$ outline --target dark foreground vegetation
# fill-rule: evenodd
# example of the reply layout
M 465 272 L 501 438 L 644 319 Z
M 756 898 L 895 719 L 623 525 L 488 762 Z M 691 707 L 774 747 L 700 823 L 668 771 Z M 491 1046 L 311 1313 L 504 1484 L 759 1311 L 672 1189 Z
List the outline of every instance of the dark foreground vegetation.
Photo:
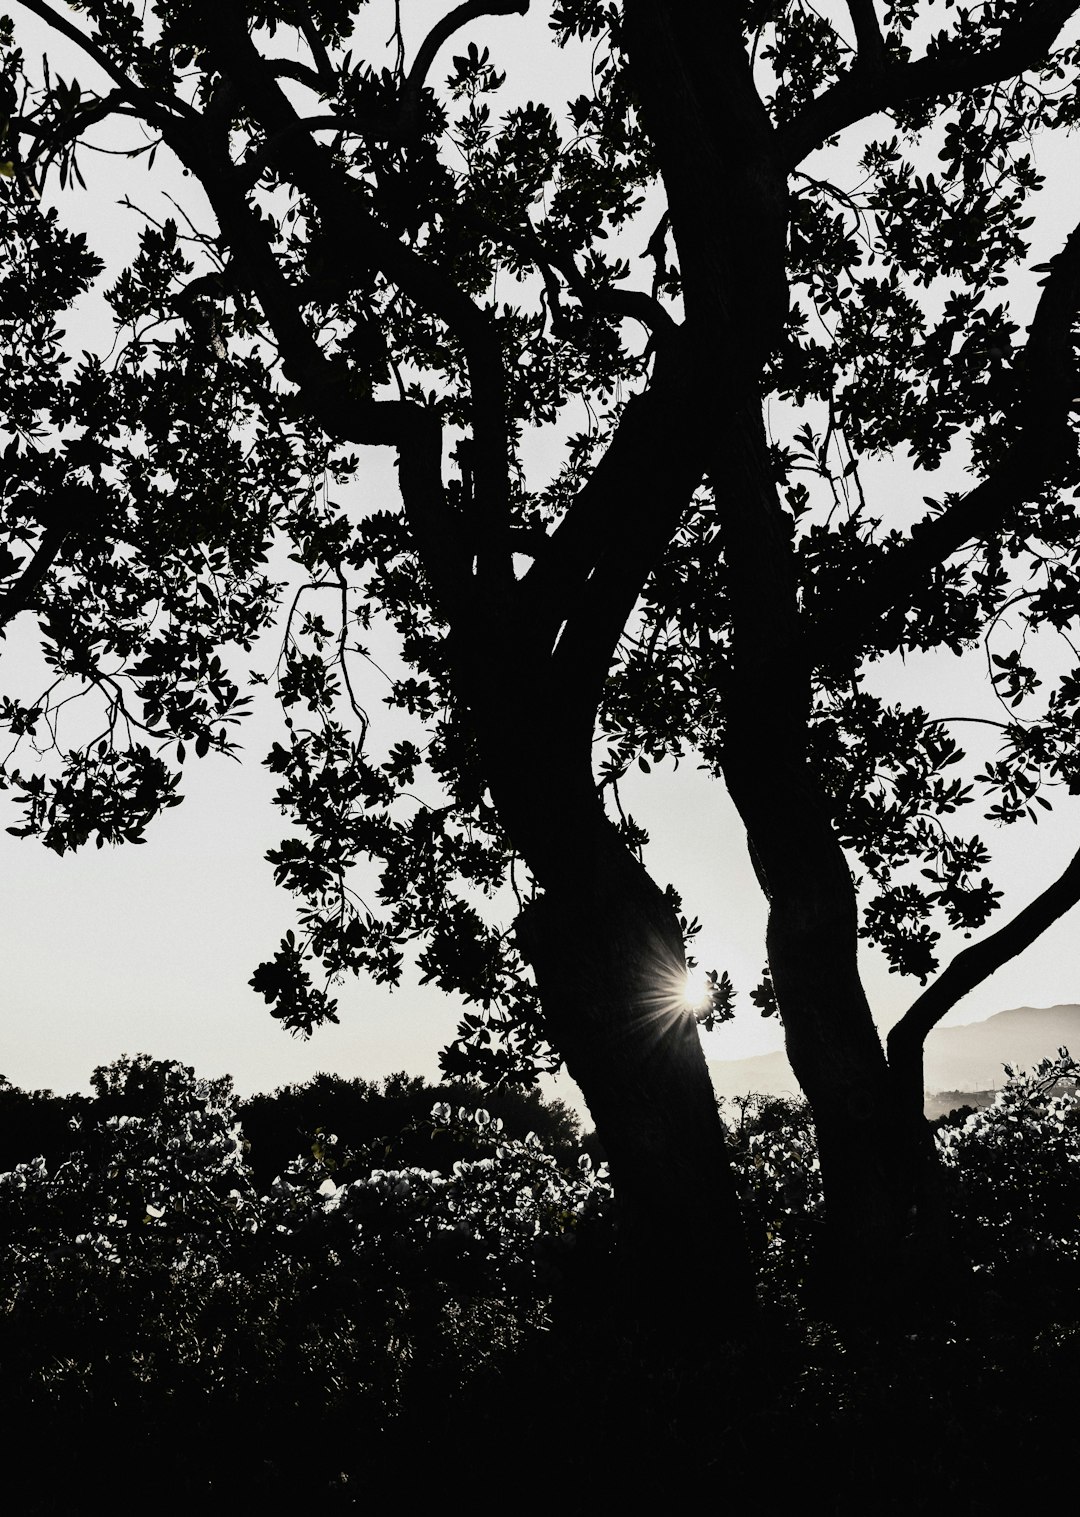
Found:
M 615 1225 L 606 1168 L 583 1152 L 572 1115 L 559 1105 L 394 1077 L 380 1086 L 328 1077 L 239 1104 L 228 1080 L 200 1080 L 186 1067 L 140 1057 L 97 1070 L 90 1099 L 0 1089 L 0 1220 L 0 1403 L 8 1511 L 70 1513 L 102 1499 L 114 1510 L 227 1510 L 262 1502 L 308 1510 L 428 1510 L 442 1504 L 510 1502 L 519 1510 L 673 1509 L 686 1499 L 747 1500 L 769 1512 L 800 1498 L 827 1512 L 965 1511 L 1012 1494 L 1034 1503 L 1054 1494 L 1069 1441 L 1080 1358 L 1080 1129 L 1071 1082 L 1078 1069 L 1064 1051 L 1029 1075 L 1013 1075 L 990 1109 L 947 1119 L 936 1128 L 958 1260 L 932 1314 L 916 1300 L 898 1303 L 892 1332 L 841 1338 L 816 1290 L 823 1199 L 812 1126 L 804 1106 L 754 1096 L 724 1109 L 765 1319 L 749 1341 L 687 1363 L 654 1349 L 610 1284 Z M 708 1280 L 686 1278 L 707 1336 L 720 1304 Z

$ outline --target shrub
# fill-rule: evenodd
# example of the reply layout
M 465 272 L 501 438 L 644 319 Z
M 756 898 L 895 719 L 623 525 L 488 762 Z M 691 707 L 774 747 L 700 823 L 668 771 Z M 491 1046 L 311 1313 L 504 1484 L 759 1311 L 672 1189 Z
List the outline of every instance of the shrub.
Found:
M 352 1154 L 327 1132 L 261 1196 L 252 1182 L 230 1080 L 200 1081 L 188 1067 L 141 1056 L 94 1072 L 95 1098 L 75 1120 L 68 1159 L 51 1169 L 39 1157 L 0 1176 L 0 1226 L 10 1242 L 0 1269 L 0 1310 L 6 1320 L 2 1361 L 8 1382 L 44 1395 L 69 1393 L 116 1400 L 137 1398 L 152 1384 L 159 1399 L 180 1389 L 237 1397 L 252 1385 L 269 1386 L 307 1406 L 341 1394 L 370 1399 L 374 1418 L 394 1412 L 407 1377 L 419 1366 L 461 1378 L 548 1322 L 549 1303 L 579 1234 L 602 1215 L 611 1194 L 605 1178 L 584 1155 L 572 1169 L 559 1164 L 534 1135 L 510 1139 L 487 1111 L 439 1104 L 426 1122 L 409 1125 L 446 1138 L 445 1151 L 477 1154 L 438 1170 L 370 1162 L 387 1144 Z
M 524 1138 L 530 1131 L 538 1134 L 545 1149 L 562 1162 L 573 1164 L 584 1146 L 576 1117 L 562 1102 L 545 1102 L 537 1093 L 510 1089 L 486 1092 L 465 1082 L 451 1082 L 436 1086 L 422 1078 L 397 1072 L 379 1083 L 322 1073 L 302 1084 L 285 1086 L 272 1094 L 257 1095 L 240 1104 L 239 1112 L 257 1184 L 264 1189 L 293 1159 L 307 1157 L 320 1132 L 334 1132 L 349 1153 L 372 1153 L 381 1145 L 381 1167 L 418 1166 L 448 1172 L 456 1160 L 491 1151 L 493 1127 L 482 1132 L 470 1126 L 433 1126 L 428 1119 L 434 1103 L 447 1102 L 452 1108 L 487 1109 L 509 1137 Z
M 751 1094 L 720 1105 L 729 1134 L 730 1151 L 750 1246 L 757 1265 L 761 1290 L 765 1299 L 791 1307 L 799 1300 L 809 1275 L 823 1220 L 823 1194 L 812 1116 L 806 1101 Z
M 937 1127 L 939 1156 L 954 1180 L 958 1197 L 957 1215 L 964 1247 L 978 1269 L 993 1277 L 999 1287 L 1014 1287 L 1020 1295 L 1037 1288 L 1064 1287 L 1080 1258 L 1080 1117 L 1075 1100 L 1080 1067 L 1064 1047 L 1055 1058 L 1042 1060 L 1029 1074 L 1006 1067 L 1007 1081 L 990 1106 Z

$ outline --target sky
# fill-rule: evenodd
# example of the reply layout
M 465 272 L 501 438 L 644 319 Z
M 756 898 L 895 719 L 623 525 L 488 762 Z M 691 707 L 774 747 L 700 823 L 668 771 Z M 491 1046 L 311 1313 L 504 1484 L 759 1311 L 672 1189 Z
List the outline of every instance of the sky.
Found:
M 274 885 L 264 855 L 288 830 L 271 803 L 276 782 L 258 762 L 278 735 L 272 698 L 265 694 L 244 735 L 243 764 L 212 758 L 185 766 L 185 803 L 157 819 L 143 847 L 93 849 L 62 858 L 0 830 L 0 1073 L 24 1088 L 86 1089 L 92 1068 L 126 1053 L 181 1059 L 206 1075 L 231 1074 L 243 1093 L 306 1079 L 319 1070 L 377 1078 L 399 1069 L 436 1078 L 438 1050 L 452 1034 L 461 1007 L 430 987 L 406 983 L 396 993 L 356 980 L 338 987 L 340 1022 L 302 1041 L 284 1033 L 246 981 L 293 921 L 290 902 Z M 704 1037 L 709 1059 L 735 1059 L 780 1048 L 782 1030 L 748 1003 L 764 962 L 765 905 L 747 857 L 742 828 L 721 785 L 689 761 L 626 777 L 622 801 L 653 837 L 646 861 L 657 881 L 674 883 L 705 927 L 693 950 L 705 968 L 727 969 L 742 992 L 735 1021 Z M 978 1020 L 1010 1006 L 1080 1002 L 1074 913 L 955 1008 L 948 1023 Z M 996 829 L 976 818 L 998 861 L 994 879 L 1007 893 L 1000 923 L 1057 876 L 1080 839 L 1080 801 L 1067 799 L 1036 829 Z M 921 705 L 940 717 L 987 715 L 980 655 L 923 657 L 877 666 L 880 693 Z M 118 159 L 90 163 L 89 188 L 71 212 L 112 267 L 131 244 L 132 222 L 115 204 L 125 190 L 147 205 L 156 192 L 149 177 Z M 524 64 L 529 90 L 549 91 L 544 72 L 563 66 L 550 47 L 525 49 L 513 17 L 472 29 L 478 41 L 500 39 L 495 61 L 502 67 Z M 882 1028 L 887 1028 L 918 993 L 917 983 L 888 974 L 879 955 L 866 954 L 863 968 L 870 1000 Z M 928 487 L 899 464 L 874 476 L 875 490 L 889 510 L 906 521 Z M 29 618 L 23 617 L 0 648 L 0 688 L 33 665 Z M 359 488 L 373 505 L 393 503 L 392 457 L 382 449 L 367 461 Z M 83 309 L 69 329 L 80 345 L 93 339 L 93 310 Z M 1070 220 L 1064 190 L 1047 234 L 1051 241 Z M 372 712 L 379 710 L 378 675 L 360 695 Z M 277 650 L 266 642 L 249 662 L 268 669 Z M 446 7 L 426 0 L 415 8 L 431 19 Z M 63 70 L 63 49 L 49 48 L 55 67 Z

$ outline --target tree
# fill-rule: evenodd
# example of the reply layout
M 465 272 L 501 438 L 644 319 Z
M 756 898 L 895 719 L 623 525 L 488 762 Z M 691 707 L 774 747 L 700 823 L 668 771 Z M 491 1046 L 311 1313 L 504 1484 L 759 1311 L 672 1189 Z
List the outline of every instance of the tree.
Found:
M 575 1115 L 560 1102 L 546 1102 L 535 1092 L 510 1089 L 484 1091 L 479 1085 L 457 1082 L 435 1085 L 402 1072 L 376 1083 L 322 1074 L 307 1082 L 247 1098 L 238 1109 L 249 1151 L 248 1157 L 257 1185 L 267 1187 L 291 1160 L 309 1156 L 322 1134 L 333 1133 L 336 1142 L 354 1151 L 375 1154 L 380 1168 L 389 1169 L 412 1165 L 449 1172 L 456 1160 L 478 1158 L 476 1126 L 457 1131 L 448 1126 L 434 1127 L 429 1119 L 434 1102 L 456 1109 L 487 1110 L 491 1119 L 485 1151 L 493 1152 L 504 1140 L 502 1134 L 521 1141 L 534 1133 L 548 1153 L 565 1166 L 576 1166 L 582 1152 L 593 1146 L 583 1142 Z
M 60 1097 L 49 1091 L 24 1091 L 13 1085 L 0 1074 L 0 1169 L 9 1170 L 19 1163 L 41 1155 L 51 1167 L 60 1164 L 71 1148 L 71 1123 L 80 1114 L 84 1099 L 77 1096 Z
M 947 773 L 963 754 L 943 722 L 883 702 L 869 677 L 882 657 L 1000 640 L 1006 608 L 1018 629 L 989 665 L 994 690 L 1011 703 L 999 753 L 978 777 L 999 822 L 1033 816 L 1048 783 L 1080 787 L 1074 730 L 1080 675 L 1069 665 L 1036 718 L 1026 638 L 1068 630 L 1077 615 L 1073 331 L 1080 291 L 1080 230 L 1044 265 L 1025 343 L 1000 288 L 1028 260 L 1026 207 L 1039 182 L 1027 138 L 1074 124 L 1072 5 L 1053 0 L 969 6 L 767 3 L 693 8 L 581 0 L 551 7 L 552 44 L 589 63 L 568 117 L 519 96 L 500 117 L 499 42 L 527 24 L 528 0 L 467 0 L 414 41 L 396 4 L 386 67 L 367 6 L 164 3 L 144 25 L 115 0 L 89 0 L 76 22 L 44 0 L 20 3 L 93 61 L 95 86 L 27 74 L 10 47 L 4 75 L 10 174 L 4 192 L 10 322 L 4 327 L 12 440 L 5 455 L 6 617 L 33 611 L 57 677 L 83 681 L 104 703 L 103 727 L 47 773 L 6 765 L 3 782 L 26 808 L 20 831 L 56 848 L 140 838 L 154 811 L 174 803 L 186 752 L 224 751 L 246 701 L 225 650 L 248 647 L 275 612 L 266 554 L 279 533 L 304 579 L 288 614 L 277 684 L 287 731 L 267 759 L 297 833 L 271 855 L 278 880 L 302 899 L 301 926 L 252 980 L 286 1025 L 306 1032 L 335 1010 L 310 968 L 397 981 L 411 941 L 422 976 L 475 1001 L 446 1070 L 501 1078 L 561 1057 L 584 1091 L 612 1164 L 640 1311 L 688 1316 L 687 1278 L 715 1281 L 735 1322 L 752 1296 L 722 1134 L 682 979 L 688 922 L 643 866 L 637 829 L 605 807 L 628 763 L 696 746 L 733 795 L 770 909 L 764 1006 L 778 1005 L 794 1069 L 813 1107 L 835 1257 L 875 1312 L 897 1290 L 910 1209 L 925 1191 L 930 1144 L 918 1108 L 921 1037 L 948 1003 L 1077 897 L 1075 871 L 1019 922 L 971 947 L 917 1002 L 885 1059 L 855 964 L 860 935 L 923 981 L 936 969 L 936 922 L 979 930 L 997 904 L 984 843 L 948 830 L 975 787 Z M 64 363 L 56 317 L 99 273 L 95 259 L 38 196 L 78 175 L 96 130 L 134 118 L 144 135 L 116 140 L 129 155 L 171 153 L 207 204 L 144 228 L 139 255 L 107 292 L 118 337 L 112 359 Z M 387 700 L 424 730 L 382 747 L 357 696 L 356 669 L 383 624 L 397 631 L 405 666 Z M 905 452 L 942 482 L 908 528 L 877 501 L 873 459 Z M 401 507 L 364 512 L 344 493 L 363 447 L 396 448 Z M 53 737 L 58 694 L 3 707 L 15 738 Z M 590 419 L 545 479 L 540 446 L 578 401 Z M 518 893 L 513 935 L 477 906 L 508 886 Z M 357 897 L 354 864 L 378 860 L 378 910 Z M 491 42 L 444 59 L 445 44 L 482 18 Z M 710 1016 L 729 1012 L 727 977 L 715 977 Z M 311 607 L 315 590 L 333 592 L 336 620 Z

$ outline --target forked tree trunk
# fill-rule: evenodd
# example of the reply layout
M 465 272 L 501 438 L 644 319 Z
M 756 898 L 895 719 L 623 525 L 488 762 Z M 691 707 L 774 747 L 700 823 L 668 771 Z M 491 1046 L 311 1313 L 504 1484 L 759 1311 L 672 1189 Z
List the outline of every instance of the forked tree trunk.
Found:
M 746 1336 L 756 1316 L 754 1289 L 723 1129 L 694 1018 L 683 1003 L 685 964 L 679 924 L 669 903 L 611 829 L 601 848 L 582 850 L 578 880 L 547 891 L 523 913 L 518 929 L 520 945 L 536 974 L 547 1032 L 584 1094 L 609 1158 L 618 1206 L 623 1306 L 636 1328 L 658 1333 L 670 1349 L 694 1352 L 718 1341 Z

